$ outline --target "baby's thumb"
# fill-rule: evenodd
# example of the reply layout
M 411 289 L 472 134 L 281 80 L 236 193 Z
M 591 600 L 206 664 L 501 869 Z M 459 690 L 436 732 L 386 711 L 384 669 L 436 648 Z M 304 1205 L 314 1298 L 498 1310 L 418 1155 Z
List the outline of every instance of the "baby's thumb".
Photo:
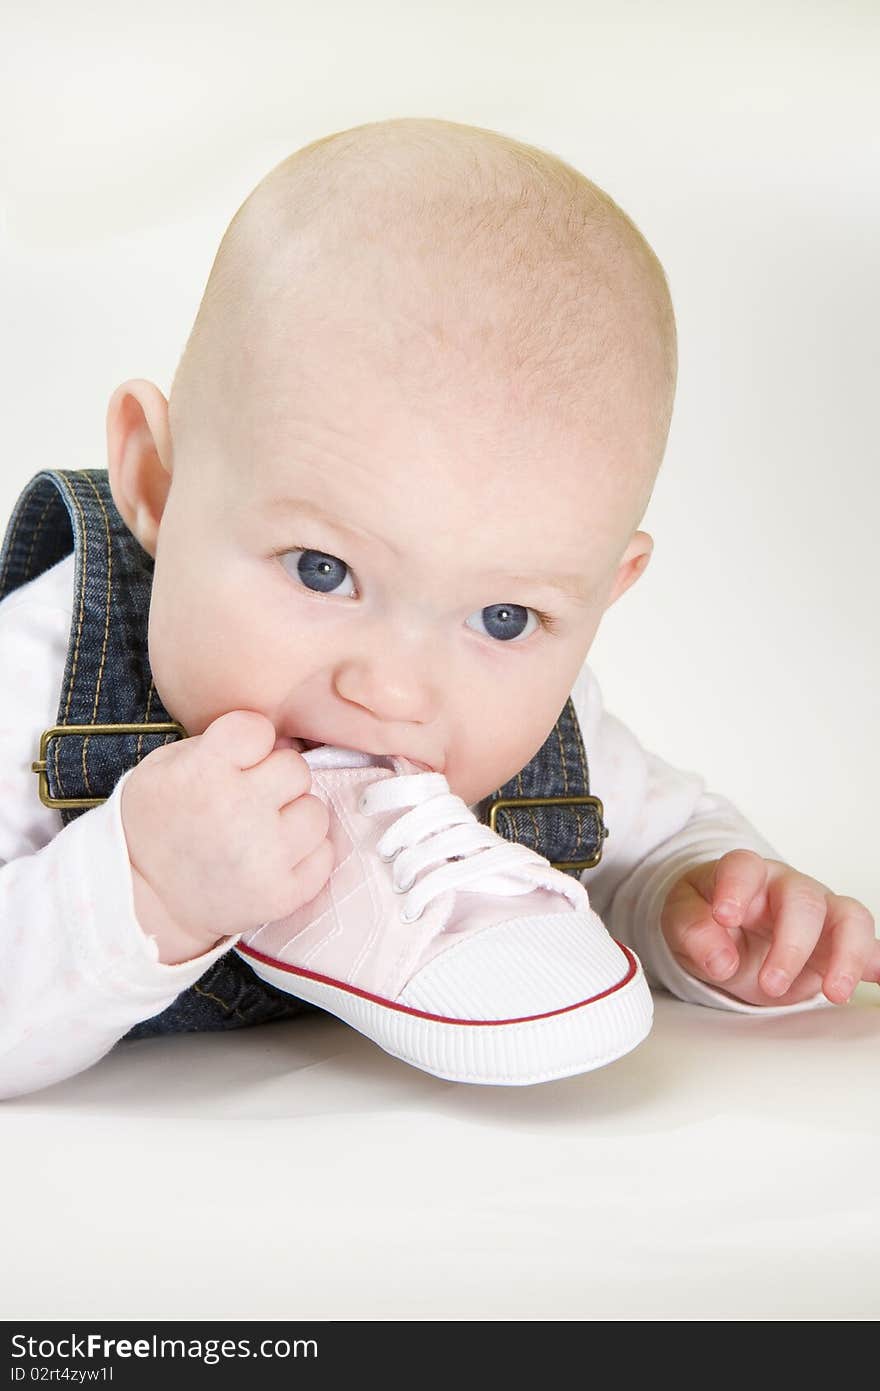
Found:
M 273 724 L 268 718 L 258 712 L 246 710 L 234 710 L 221 715 L 208 726 L 201 737 L 202 749 L 227 760 L 239 769 L 246 769 L 261 763 L 273 750 L 276 740 L 276 732 Z

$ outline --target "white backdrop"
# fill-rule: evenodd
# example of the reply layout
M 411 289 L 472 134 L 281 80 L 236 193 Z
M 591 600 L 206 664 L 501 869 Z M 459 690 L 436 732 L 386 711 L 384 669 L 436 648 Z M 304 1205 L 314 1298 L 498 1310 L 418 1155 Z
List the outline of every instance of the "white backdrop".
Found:
M 608 612 L 590 656 L 609 707 L 663 758 L 698 772 L 734 801 L 792 864 L 880 912 L 878 709 L 877 410 L 880 214 L 879 14 L 875 0 L 665 0 L 544 0 L 534 7 L 508 0 L 389 1 L 152 0 L 150 5 L 9 0 L 3 18 L 2 272 L 0 513 L 4 522 L 21 487 L 40 467 L 105 467 L 105 411 L 113 387 L 130 376 L 151 377 L 166 394 L 222 232 L 245 195 L 276 162 L 307 141 L 350 125 L 397 115 L 435 116 L 492 127 L 557 152 L 603 186 L 638 224 L 668 270 L 680 331 L 680 385 L 667 455 L 644 525 L 656 541 L 647 575 Z M 785 1021 L 726 1016 L 662 1001 L 667 1086 L 693 1098 L 688 1123 L 707 1126 L 706 1174 L 739 1151 L 747 1161 L 722 1182 L 754 1183 L 768 1221 L 749 1228 L 725 1290 L 702 1281 L 730 1233 L 707 1226 L 705 1249 L 684 1237 L 675 1279 L 661 1278 L 695 1208 L 676 1142 L 684 1118 L 659 1098 L 638 1109 L 662 1073 L 645 1074 L 642 1049 L 583 1091 L 534 1088 L 532 1098 L 486 1097 L 487 1088 L 442 1090 L 407 1071 L 411 1095 L 397 1090 L 400 1067 L 383 1072 L 368 1044 L 322 1020 L 297 1037 L 316 1049 L 349 1100 L 352 1057 L 365 1103 L 417 1111 L 431 1147 L 409 1132 L 414 1161 L 444 1155 L 436 1244 L 471 1216 L 461 1161 L 444 1149 L 450 1133 L 484 1137 L 481 1164 L 513 1164 L 509 1240 L 520 1201 L 516 1165 L 523 1137 L 547 1133 L 574 1192 L 592 1163 L 598 1185 L 616 1170 L 595 1153 L 596 1128 L 645 1149 L 644 1211 L 652 1211 L 651 1187 L 676 1197 L 653 1229 L 655 1285 L 633 1286 L 622 1267 L 612 1297 L 599 1267 L 592 1288 L 550 1281 L 544 1305 L 496 1294 L 491 1254 L 473 1303 L 452 1242 L 448 1265 L 436 1265 L 429 1316 L 561 1310 L 563 1316 L 651 1316 L 761 1317 L 765 1292 L 783 1316 L 866 1314 L 878 1206 L 829 1209 L 827 1237 L 864 1262 L 833 1308 L 815 1291 L 799 1305 L 777 1260 L 757 1261 L 762 1242 L 808 1259 L 819 1246 L 810 1194 L 840 1169 L 803 1170 L 803 1200 L 753 1166 L 782 1135 L 780 1112 L 752 1113 L 753 1135 L 742 1138 L 766 1046 L 777 1060 L 779 1093 L 795 1099 L 782 1172 L 791 1176 L 806 1152 L 841 1158 L 832 1136 L 849 1124 L 866 1191 L 878 1150 L 856 1091 L 845 1119 L 827 1112 L 845 1037 L 868 1099 L 872 1008 Z M 281 1061 L 287 1026 L 241 1039 L 170 1041 L 112 1058 L 53 1094 L 82 1119 L 80 1176 L 88 1172 L 97 1136 L 142 1119 L 174 1155 L 204 1144 L 194 1189 L 175 1188 L 179 1230 L 191 1222 L 183 1192 L 226 1203 L 232 1171 L 217 1168 L 214 1132 L 184 1127 L 210 1085 L 209 1055 L 225 1057 L 247 1084 L 207 1103 L 212 1114 L 273 1119 L 296 1108 Z M 302 1275 L 300 1312 L 382 1316 L 381 1286 L 371 1287 L 372 1242 L 364 1237 L 363 1268 L 310 1252 L 317 1285 Z M 32 1272 L 15 1284 L 16 1312 L 135 1311 L 115 1300 L 110 1243 L 105 1304 L 62 1293 L 38 1307 L 46 1266 L 29 1227 Z M 28 1166 L 60 1119 L 50 1091 L 8 1112 L 34 1115 L 34 1150 L 22 1151 L 22 1183 L 49 1171 Z M 44 1209 L 47 1260 L 67 1213 L 87 1221 L 74 1181 Z M 255 1317 L 265 1306 L 207 1283 L 204 1310 Z M 167 1231 L 151 1265 L 127 1255 L 165 1312 Z M 635 1185 L 607 1205 L 606 1251 L 622 1238 L 612 1219 L 643 1185 Z M 194 1072 L 178 1069 L 183 1102 L 162 1095 L 184 1045 Z M 375 1162 L 387 1190 L 400 1154 L 377 1145 Z M 741 1074 L 705 1112 L 719 1065 Z M 566 1271 L 575 1279 L 585 1249 L 578 1227 Z M 803 1078 L 814 1064 L 825 1066 L 820 1098 Z M 583 1147 L 566 1149 L 566 1129 L 584 1121 Z M 551 1218 L 530 1228 L 536 1261 Z M 297 1265 L 294 1234 L 272 1256 Z M 695 1033 L 719 1050 L 703 1064 Z M 247 1181 L 246 1145 L 233 1167 Z M 130 1092 L 137 1065 L 148 1092 Z

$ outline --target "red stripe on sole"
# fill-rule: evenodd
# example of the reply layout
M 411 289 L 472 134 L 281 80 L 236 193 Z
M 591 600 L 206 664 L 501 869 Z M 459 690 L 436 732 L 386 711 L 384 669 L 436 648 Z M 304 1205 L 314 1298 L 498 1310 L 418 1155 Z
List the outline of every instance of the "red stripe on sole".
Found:
M 625 954 L 629 963 L 629 971 L 619 982 L 596 995 L 561 1008 L 530 1016 L 499 1020 L 464 1019 L 441 1016 L 399 1004 L 336 979 L 279 961 L 250 947 L 237 944 L 231 949 L 242 955 L 253 958 L 282 971 L 327 985 L 389 1008 L 414 1016 L 447 1024 L 492 1027 L 528 1022 L 563 1014 L 600 1000 L 620 990 L 634 977 L 638 968 L 638 961 L 625 945 L 616 939 L 612 939 Z

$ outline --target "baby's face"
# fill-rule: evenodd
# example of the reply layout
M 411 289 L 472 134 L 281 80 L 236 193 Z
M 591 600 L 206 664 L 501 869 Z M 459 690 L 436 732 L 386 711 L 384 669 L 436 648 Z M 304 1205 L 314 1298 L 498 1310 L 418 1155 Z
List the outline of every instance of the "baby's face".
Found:
M 245 393 L 194 459 L 176 456 L 158 535 L 149 632 L 150 658 L 157 689 L 168 711 L 194 736 L 227 710 L 250 709 L 269 717 L 278 734 L 382 754 L 398 754 L 445 774 L 452 790 L 473 805 L 520 770 L 547 739 L 590 647 L 604 609 L 640 574 L 650 554 L 651 538 L 638 531 L 623 556 L 619 532 L 620 498 L 607 440 L 590 456 L 547 416 L 525 409 L 513 387 L 448 388 L 432 398 L 411 395 L 391 374 L 373 373 L 337 350 L 295 381 L 263 380 Z

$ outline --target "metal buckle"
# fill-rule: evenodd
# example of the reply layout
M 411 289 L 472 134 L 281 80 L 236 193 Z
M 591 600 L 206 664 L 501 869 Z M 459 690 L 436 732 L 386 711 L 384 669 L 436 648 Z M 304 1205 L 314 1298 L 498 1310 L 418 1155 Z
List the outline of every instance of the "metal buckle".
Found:
M 491 830 L 496 831 L 496 818 L 499 811 L 506 808 L 523 808 L 554 805 L 587 806 L 594 808 L 597 813 L 600 833 L 598 849 L 593 857 L 584 861 L 562 862 L 551 862 L 554 868 L 562 870 L 593 867 L 600 862 L 603 849 L 603 841 L 610 833 L 603 820 L 603 805 L 599 798 L 592 796 L 574 797 L 557 796 L 551 797 L 499 799 L 490 805 L 488 825 Z
M 51 727 L 40 735 L 40 759 L 31 763 L 32 771 L 39 775 L 39 796 L 42 803 L 51 808 L 74 808 L 91 807 L 105 803 L 108 798 L 53 798 L 50 794 L 46 769 L 48 744 L 51 738 L 62 737 L 66 735 L 125 734 L 149 733 L 153 734 L 177 732 L 183 738 L 189 737 L 184 727 L 178 722 L 173 722 L 102 724 L 75 724 Z

